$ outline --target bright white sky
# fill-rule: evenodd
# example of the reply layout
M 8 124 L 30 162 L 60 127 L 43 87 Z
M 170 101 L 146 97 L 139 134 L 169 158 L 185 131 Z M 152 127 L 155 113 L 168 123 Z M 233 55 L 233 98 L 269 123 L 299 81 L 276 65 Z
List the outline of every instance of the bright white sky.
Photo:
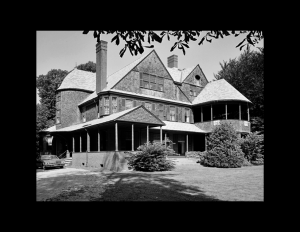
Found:
M 96 64 L 96 38 L 93 37 L 93 30 L 86 34 L 82 34 L 82 31 L 37 31 L 37 51 L 36 56 L 37 66 L 36 75 L 45 75 L 52 69 L 60 69 L 70 71 L 77 65 L 92 61 Z M 213 74 L 217 74 L 221 68 L 219 63 L 231 59 L 236 58 L 242 53 L 246 46 L 241 50 L 235 47 L 245 38 L 246 33 L 237 37 L 231 36 L 218 39 L 213 39 L 211 43 L 205 41 L 200 47 L 198 44 L 202 36 L 202 33 L 197 41 L 191 41 L 184 56 L 182 50 L 176 49 L 170 52 L 171 48 L 176 41 L 171 38 L 169 42 L 165 36 L 162 43 L 153 43 L 155 50 L 166 67 L 167 65 L 167 58 L 173 54 L 178 55 L 178 68 L 187 68 L 199 64 L 207 78 L 209 82 L 214 78 Z M 149 53 L 152 49 L 145 48 L 143 55 L 133 56 L 132 57 L 128 49 L 121 59 L 119 55 L 120 50 L 124 47 L 124 42 L 120 41 L 119 45 L 110 42 L 114 35 L 101 35 L 101 40 L 108 41 L 108 61 L 107 65 L 108 76 L 119 70 L 140 57 Z M 263 47 L 263 40 L 256 46 Z M 257 48 L 251 47 L 251 50 L 258 50 Z M 37 95 L 37 103 L 39 100 L 38 93 Z

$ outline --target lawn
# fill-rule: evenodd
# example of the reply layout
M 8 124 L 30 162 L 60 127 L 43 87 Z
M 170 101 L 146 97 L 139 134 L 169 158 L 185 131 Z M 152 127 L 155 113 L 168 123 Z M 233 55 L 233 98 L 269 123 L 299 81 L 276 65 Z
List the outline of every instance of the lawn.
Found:
M 175 160 L 176 164 L 176 168 L 172 171 L 158 172 L 145 172 L 125 171 L 117 173 L 109 172 L 100 172 L 96 170 L 89 170 L 54 176 L 47 178 L 38 178 L 37 183 L 37 200 L 41 201 L 45 200 L 50 201 L 264 201 L 263 190 L 263 166 L 251 166 L 239 168 L 218 168 L 204 167 L 198 164 L 195 159 L 180 158 Z

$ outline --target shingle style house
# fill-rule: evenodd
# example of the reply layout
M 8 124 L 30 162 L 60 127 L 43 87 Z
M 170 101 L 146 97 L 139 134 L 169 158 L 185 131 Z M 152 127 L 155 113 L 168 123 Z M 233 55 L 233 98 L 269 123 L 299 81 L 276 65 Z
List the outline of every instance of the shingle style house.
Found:
M 173 143 L 173 148 L 177 154 L 184 156 L 187 151 L 202 151 L 206 149 L 206 135 L 211 132 L 214 127 L 224 120 L 231 122 L 237 131 L 241 134 L 250 132 L 249 100 L 239 92 L 224 79 L 210 82 L 206 78 L 199 64 L 185 69 L 178 69 L 178 58 L 175 54 L 169 57 L 167 66 L 162 62 L 155 50 L 153 50 L 120 70 L 107 77 L 107 42 L 101 40 L 96 46 L 96 73 L 93 73 L 75 69 L 68 74 L 56 92 L 56 104 L 57 110 L 56 125 L 41 132 L 44 136 L 41 142 L 42 154 L 49 153 L 60 155 L 67 150 L 71 153 L 73 159 L 72 166 L 96 166 L 103 165 L 108 158 L 117 152 L 122 155 L 125 151 L 135 151 L 140 145 L 150 141 L 158 141 L 162 142 L 169 138 Z M 52 137 L 52 146 L 47 143 Z

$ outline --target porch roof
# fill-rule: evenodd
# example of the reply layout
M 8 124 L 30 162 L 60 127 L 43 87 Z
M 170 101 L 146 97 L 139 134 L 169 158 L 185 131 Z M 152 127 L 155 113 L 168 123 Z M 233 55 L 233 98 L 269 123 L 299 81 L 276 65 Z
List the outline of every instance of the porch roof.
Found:
M 66 127 L 56 130 L 52 127 L 48 128 L 45 132 L 69 132 L 91 127 L 97 125 L 105 123 L 114 121 L 127 122 L 142 123 L 147 124 L 151 124 L 156 126 L 161 125 L 165 125 L 163 121 L 162 121 L 148 110 L 142 105 L 136 107 L 112 114 L 108 116 L 102 118 L 96 119 L 83 123 Z
M 207 132 L 197 127 L 196 125 L 192 124 L 179 122 L 163 121 L 166 125 L 162 127 L 163 130 L 176 131 L 190 132 L 201 133 L 207 133 Z M 160 127 L 154 127 L 150 129 L 160 129 Z

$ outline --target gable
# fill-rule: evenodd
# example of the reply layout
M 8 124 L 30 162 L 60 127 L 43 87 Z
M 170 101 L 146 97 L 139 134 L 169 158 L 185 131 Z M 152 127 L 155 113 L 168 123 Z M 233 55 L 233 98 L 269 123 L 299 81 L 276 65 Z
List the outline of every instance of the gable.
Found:
M 164 125 L 164 123 L 159 119 L 147 110 L 142 106 L 140 106 L 140 107 L 122 116 L 117 119 L 119 121 L 134 122 L 151 124 L 160 125 Z
M 190 102 L 184 95 L 176 94 L 181 91 L 177 88 L 179 87 L 174 84 L 174 82 L 172 78 L 163 64 L 155 51 L 154 50 L 147 56 L 138 64 L 121 80 L 112 88 L 118 90 L 151 96 L 173 100 L 186 102 Z M 156 78 L 163 81 L 164 91 L 160 91 L 156 89 L 145 88 L 141 85 L 140 78 L 143 73 L 152 75 Z
M 196 75 L 200 76 L 200 86 L 204 87 L 208 82 L 207 79 L 204 74 L 202 70 L 198 64 L 186 77 L 187 78 L 183 79 L 183 83 L 187 83 L 199 86 L 195 78 Z

